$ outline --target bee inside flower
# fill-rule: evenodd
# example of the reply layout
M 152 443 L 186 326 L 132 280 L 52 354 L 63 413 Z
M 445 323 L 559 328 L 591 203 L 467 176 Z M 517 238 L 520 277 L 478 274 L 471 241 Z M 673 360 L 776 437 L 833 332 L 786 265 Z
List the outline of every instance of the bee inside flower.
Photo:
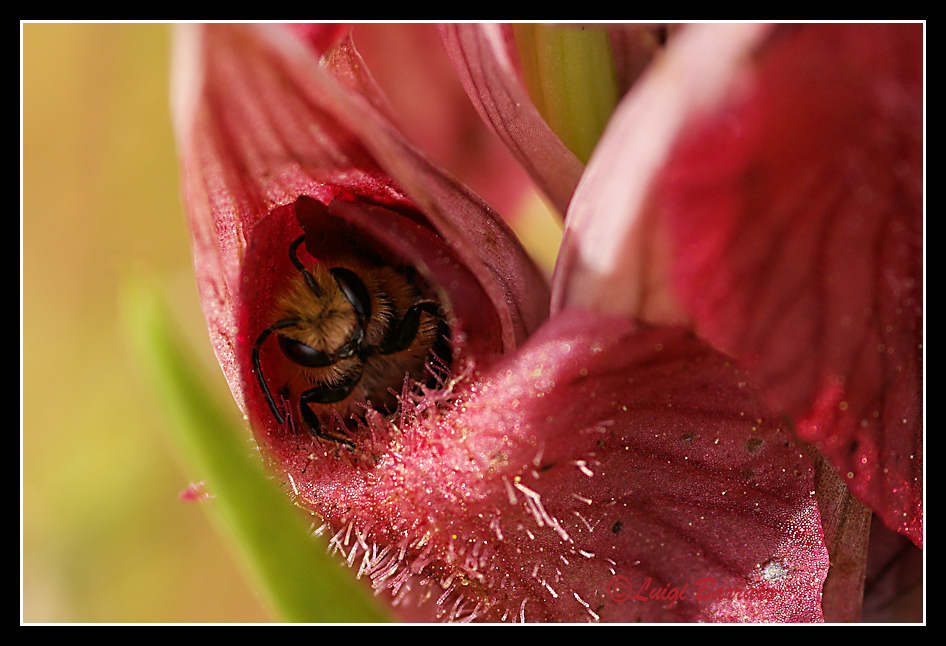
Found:
M 356 403 L 369 402 L 388 412 L 396 405 L 393 389 L 399 387 L 406 377 L 421 382 L 430 366 L 427 384 L 432 387 L 449 367 L 451 358 L 450 333 L 441 304 L 436 299 L 424 297 L 424 287 L 414 267 L 389 267 L 379 260 L 344 252 L 338 256 L 320 259 L 308 267 L 298 256 L 307 238 L 304 233 L 289 245 L 288 255 L 297 272 L 284 289 L 276 307 L 276 321 L 262 331 L 253 346 L 252 359 L 259 385 L 277 422 L 283 425 L 287 416 L 276 404 L 260 363 L 260 348 L 274 332 L 283 357 L 294 366 L 279 392 L 281 398 L 291 402 L 302 384 L 297 401 L 299 415 L 309 433 L 354 448 L 353 442 L 324 431 L 319 418 L 334 411 L 344 415 L 356 412 Z

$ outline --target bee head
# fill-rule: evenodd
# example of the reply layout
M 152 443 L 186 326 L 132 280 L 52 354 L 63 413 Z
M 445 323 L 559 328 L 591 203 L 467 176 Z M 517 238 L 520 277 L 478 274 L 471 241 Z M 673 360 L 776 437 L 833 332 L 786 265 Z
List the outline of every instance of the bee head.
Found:
M 359 353 L 364 336 L 365 321 L 371 315 L 371 299 L 365 284 L 354 271 L 341 267 L 329 268 L 318 262 L 311 270 L 302 270 L 282 299 L 281 306 L 285 319 L 295 320 L 296 324 L 281 331 L 278 335 L 279 345 L 284 355 L 296 364 L 305 367 L 324 367 Z

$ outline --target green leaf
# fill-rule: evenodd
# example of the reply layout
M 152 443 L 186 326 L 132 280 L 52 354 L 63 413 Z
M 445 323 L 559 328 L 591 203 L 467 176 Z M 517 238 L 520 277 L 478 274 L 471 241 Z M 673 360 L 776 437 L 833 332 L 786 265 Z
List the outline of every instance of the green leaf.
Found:
M 521 65 L 523 79 L 536 106 L 551 128 L 580 160 L 587 162 L 620 98 L 610 44 L 607 30 L 600 28 L 536 24 L 516 24 L 513 29 Z
M 203 503 L 239 553 L 258 589 L 275 614 L 289 622 L 379 622 L 389 620 L 368 590 L 339 562 L 326 554 L 325 543 L 309 534 L 310 518 L 292 505 L 276 483 L 264 471 L 260 457 L 254 452 L 245 428 L 234 420 L 233 407 L 222 407 L 203 384 L 211 377 L 201 374 L 191 360 L 171 322 L 168 310 L 155 287 L 137 279 L 125 287 L 122 300 L 125 327 L 153 392 L 156 404 L 165 414 L 174 437 L 196 474 L 205 481 L 214 498 Z

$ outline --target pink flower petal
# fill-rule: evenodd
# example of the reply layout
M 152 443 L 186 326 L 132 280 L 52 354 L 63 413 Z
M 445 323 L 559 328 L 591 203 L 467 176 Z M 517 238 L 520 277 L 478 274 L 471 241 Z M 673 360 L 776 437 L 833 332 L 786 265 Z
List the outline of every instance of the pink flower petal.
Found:
M 692 25 L 679 32 L 659 63 L 646 72 L 633 91 L 624 98 L 612 118 L 589 163 L 567 215 L 565 235 L 552 285 L 552 311 L 572 306 L 611 312 L 628 312 L 667 322 L 684 322 L 686 316 L 665 284 L 666 264 L 663 239 L 645 205 L 655 175 L 666 161 L 680 129 L 694 112 L 708 109 L 721 99 L 736 74 L 741 70 L 754 46 L 766 33 L 766 26 L 741 24 L 737 25 Z
M 328 50 L 347 34 L 352 26 L 345 23 L 287 23 L 285 27 L 291 30 L 310 46 L 315 54 L 320 56 Z
M 181 27 L 176 49 L 173 102 L 176 134 L 182 163 L 182 182 L 193 235 L 197 279 L 215 351 L 237 401 L 245 410 L 245 395 L 238 365 L 247 358 L 237 354 L 238 335 L 255 335 L 259 330 L 241 330 L 238 312 L 248 304 L 242 300 L 247 247 L 263 233 L 262 222 L 279 208 L 291 205 L 302 195 L 329 205 L 334 199 L 366 201 L 405 213 L 437 235 L 444 245 L 442 252 L 464 266 L 485 297 L 474 303 L 498 316 L 499 328 L 494 335 L 503 351 L 514 347 L 547 316 L 547 289 L 543 278 L 502 220 L 477 197 L 429 164 L 407 143 L 383 116 L 384 101 L 348 42 L 331 51 L 324 70 L 305 45 L 280 26 L 210 25 Z M 277 256 L 285 261 L 288 240 Z M 284 223 L 294 222 L 284 214 L 275 218 Z
M 635 313 L 656 321 L 689 322 L 716 346 L 741 358 L 774 407 L 792 414 L 800 437 L 815 444 L 832 462 L 853 492 L 894 528 L 922 544 L 922 33 L 921 25 L 865 25 L 782 26 L 750 60 L 745 57 L 756 41 L 747 25 L 686 28 L 669 48 L 667 58 L 620 107 L 574 198 L 563 253 L 553 283 L 553 310 L 571 305 Z M 620 149 L 634 132 L 641 132 L 648 148 Z
M 800 438 L 812 442 L 831 460 L 854 494 L 871 506 L 889 526 L 922 543 L 922 26 L 822 25 L 783 34 L 762 54 L 754 86 L 719 113 L 694 126 L 673 157 L 654 203 L 670 228 L 676 257 L 672 277 L 699 330 L 722 348 L 742 358 L 775 406 L 794 415 Z
M 471 104 L 446 54 L 437 26 L 433 24 L 383 24 L 361 23 L 353 27 L 352 40 L 391 103 L 394 122 L 410 141 L 414 142 L 433 160 L 479 194 L 505 218 L 514 218 L 533 182 L 503 144 L 483 122 Z
M 403 619 L 512 621 L 820 621 L 821 588 L 827 569 L 810 464 L 784 427 L 768 416 L 731 362 L 679 328 L 642 329 L 623 319 L 604 320 L 591 313 L 569 311 L 549 321 L 519 351 L 484 372 L 455 380 L 448 400 L 409 399 L 393 425 L 372 418 L 357 436 L 358 448 L 352 453 L 298 434 L 272 432 L 267 441 L 293 483 L 298 500 L 323 518 L 331 549 L 392 602 Z M 674 603 L 648 595 L 674 589 L 685 595 Z
M 583 169 L 583 165 L 552 131 L 533 104 L 519 77 L 514 46 L 510 26 L 494 24 L 450 24 L 441 26 L 441 32 L 448 54 L 452 60 L 466 91 L 483 120 L 492 128 L 560 212 L 564 214 Z
M 502 318 L 504 347 L 508 350 L 516 346 L 548 316 L 548 289 L 543 275 L 522 247 L 509 227 L 489 206 L 467 188 L 432 165 L 413 148 L 378 110 L 378 99 L 371 105 L 361 99 L 362 94 L 370 99 L 381 92 L 374 86 L 367 86 L 370 78 L 354 48 L 348 43 L 337 49 L 331 62 L 336 74 L 348 80 L 349 85 L 362 93 L 342 92 L 332 86 L 323 86 L 321 95 L 341 125 L 357 135 L 373 156 L 398 182 L 439 233 L 452 247 L 454 252 L 477 276 Z M 311 61 L 288 50 L 293 71 L 301 84 L 312 69 Z M 314 92 L 309 98 L 315 100 Z

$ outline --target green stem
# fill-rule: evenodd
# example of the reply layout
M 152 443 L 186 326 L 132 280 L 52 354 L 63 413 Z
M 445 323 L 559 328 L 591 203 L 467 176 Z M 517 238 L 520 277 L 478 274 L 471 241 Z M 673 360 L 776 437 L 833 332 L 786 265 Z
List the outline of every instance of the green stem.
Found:
M 513 28 L 516 44 L 519 52 L 523 79 L 536 106 L 552 129 L 582 162 L 587 162 L 611 115 L 620 99 L 608 33 L 605 29 L 552 25 L 515 24 Z
M 169 427 L 194 469 L 207 484 L 214 497 L 204 503 L 237 550 L 262 594 L 276 614 L 287 621 L 316 622 L 379 622 L 389 620 L 363 585 L 357 582 L 351 572 L 326 554 L 324 545 L 310 534 L 307 521 L 300 510 L 293 507 L 276 483 L 265 474 L 259 456 L 254 454 L 244 428 L 233 420 L 232 411 L 219 405 L 203 383 L 206 379 L 189 359 L 155 288 L 135 281 L 126 288 L 122 301 L 125 323 L 138 358 L 153 389 L 155 403 L 165 412 Z

